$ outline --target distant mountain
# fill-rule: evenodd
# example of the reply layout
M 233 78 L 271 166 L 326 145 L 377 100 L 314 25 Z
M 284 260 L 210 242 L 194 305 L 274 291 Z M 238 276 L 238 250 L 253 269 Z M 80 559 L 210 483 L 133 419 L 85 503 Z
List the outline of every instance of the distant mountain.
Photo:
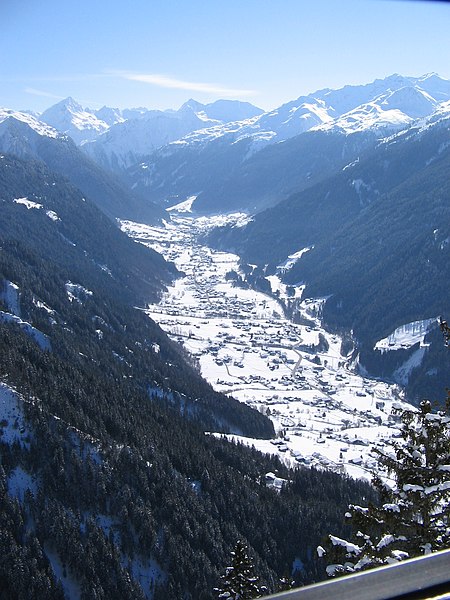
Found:
M 109 128 L 109 124 L 88 109 L 84 109 L 78 102 L 69 97 L 46 110 L 40 115 L 39 119 L 51 126 L 59 132 L 68 135 L 78 144 L 94 139 Z M 111 120 L 111 113 L 108 119 Z
M 127 167 L 138 162 L 153 151 L 183 137 L 187 134 L 197 130 L 202 130 L 231 121 L 261 114 L 261 110 L 248 103 L 224 100 L 205 105 L 190 99 L 177 111 L 147 111 L 137 116 L 131 115 L 126 121 L 115 124 L 104 134 L 92 142 L 83 146 L 83 150 L 101 165 L 119 173 Z
M 394 75 L 367 85 L 347 86 L 338 90 L 325 89 L 297 99 L 274 110 L 246 120 L 197 130 L 159 149 L 129 168 L 125 178 L 131 187 L 142 192 L 146 190 L 155 202 L 176 204 L 191 196 L 197 196 L 192 209 L 202 212 L 241 210 L 257 212 L 318 181 L 323 160 L 325 177 L 330 174 L 329 145 L 342 146 L 343 154 L 342 159 L 332 158 L 334 169 L 340 169 L 345 156 L 349 162 L 374 144 L 379 139 L 411 126 L 417 119 L 430 117 L 442 103 L 450 99 L 450 82 L 433 74 L 417 78 Z M 330 136 L 338 135 L 336 142 L 330 142 Z M 311 142 L 311 157 L 308 146 Z M 301 137 L 308 133 L 308 138 Z
M 149 160 L 129 168 L 125 179 L 130 187 L 165 207 L 172 206 L 190 196 L 196 197 L 193 207 L 194 212 L 211 213 L 242 211 L 254 214 L 277 203 L 296 192 L 309 187 L 334 173 L 359 157 L 376 145 L 379 137 L 373 132 L 358 132 L 349 137 L 342 131 L 310 131 L 279 143 L 267 145 L 257 152 L 253 152 L 256 142 L 254 137 L 245 137 L 232 143 L 225 137 L 219 137 L 204 147 L 179 143 L 176 151 L 168 151 L 169 146 L 156 151 Z
M 249 119 L 261 115 L 264 111 L 250 103 L 234 100 L 217 100 L 215 102 L 200 106 L 200 110 L 203 110 L 208 117 L 225 123 L 240 121 Z
M 114 125 L 105 133 L 94 141 L 83 145 L 83 151 L 100 165 L 113 171 L 119 172 L 128 166 L 139 161 L 153 150 L 182 137 L 192 131 L 210 126 L 218 123 L 201 113 L 197 113 L 189 106 L 184 106 L 178 112 L 149 111 L 145 113 L 138 119 L 130 119 Z
M 163 111 L 142 108 L 122 110 L 105 106 L 98 110 L 85 109 L 77 102 L 69 97 L 49 108 L 40 115 L 39 120 L 51 126 L 59 132 L 70 136 L 77 145 L 83 145 L 101 138 L 97 144 L 86 146 L 85 151 L 102 166 L 114 170 L 119 170 L 137 161 L 154 150 L 195 130 L 232 121 L 248 119 L 264 112 L 249 103 L 229 100 L 221 100 L 208 104 L 203 104 L 192 99 L 183 104 L 178 111 L 171 110 Z M 106 138 L 102 135 L 112 128 Z
M 69 137 L 58 133 L 55 129 L 27 114 L 0 108 L 0 151 L 12 153 L 20 158 L 41 160 L 53 171 L 66 177 L 108 215 L 113 218 L 118 217 L 152 222 L 161 218 L 165 212 L 158 207 L 140 197 L 128 189 L 112 174 L 103 170 L 83 153 Z
M 122 111 L 117 108 L 112 108 L 105 106 L 100 109 L 93 111 L 96 117 L 109 126 L 113 125 L 116 123 L 122 122 L 127 119 L 123 115 Z

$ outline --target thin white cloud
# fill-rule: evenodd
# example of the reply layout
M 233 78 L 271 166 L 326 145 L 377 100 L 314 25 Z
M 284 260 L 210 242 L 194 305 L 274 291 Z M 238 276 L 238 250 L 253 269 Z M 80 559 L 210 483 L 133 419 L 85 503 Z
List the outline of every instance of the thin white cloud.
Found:
M 254 96 L 257 92 L 253 90 L 235 89 L 225 87 L 214 84 L 185 81 L 162 75 L 156 74 L 143 74 L 119 71 L 109 73 L 131 81 L 136 81 L 164 88 L 187 90 L 196 92 L 214 94 L 229 97 Z
M 28 87 L 24 89 L 25 93 L 37 96 L 60 100 L 64 99 L 64 97 L 33 88 Z

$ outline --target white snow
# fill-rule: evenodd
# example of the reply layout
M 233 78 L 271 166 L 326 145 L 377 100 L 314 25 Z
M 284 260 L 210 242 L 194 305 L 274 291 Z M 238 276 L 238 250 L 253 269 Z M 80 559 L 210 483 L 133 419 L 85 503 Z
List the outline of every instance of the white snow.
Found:
M 433 486 L 426 487 L 424 491 L 425 495 L 429 495 L 438 492 L 443 491 L 450 490 L 450 481 L 446 481 L 435 485 Z
M 44 206 L 40 204 L 29 200 L 28 198 L 24 197 L 22 198 L 18 198 L 13 200 L 14 203 L 18 204 L 23 205 L 28 209 L 40 209 Z
M 402 348 L 409 348 L 418 343 L 423 344 L 426 335 L 430 329 L 438 320 L 438 318 L 428 318 L 430 319 L 415 321 L 402 325 L 396 329 L 388 336 L 377 342 L 374 348 L 375 350 L 388 351 L 396 350 Z
M 27 197 L 22 197 L 24 198 L 19 198 L 13 199 L 13 202 L 19 205 L 23 205 L 28 209 L 35 209 L 39 210 L 44 208 L 42 204 L 36 202 L 28 199 Z M 56 222 L 61 220 L 55 211 L 50 210 L 46 210 L 45 213 L 48 218 L 53 221 Z
M 336 536 L 329 534 L 329 538 L 333 545 L 341 546 L 345 548 L 347 553 L 352 554 L 359 555 L 361 551 L 361 547 L 355 544 L 349 542 Z
M 6 384 L 0 382 L 0 435 L 1 439 L 4 443 L 11 444 L 17 442 L 24 447 L 29 447 L 29 439 L 31 432 L 25 421 L 23 410 L 23 402 L 19 394 L 12 388 Z
M 422 346 L 415 350 L 414 352 L 400 367 L 396 369 L 392 375 L 393 380 L 402 385 L 406 385 L 413 370 L 421 365 L 423 359 L 426 351 L 426 346 Z
M 171 285 L 158 304 L 150 305 L 144 309 L 173 339 L 182 344 L 198 362 L 201 372 L 214 388 L 245 402 L 271 418 L 278 435 L 277 442 L 244 438 L 236 434 L 228 438 L 252 445 L 264 452 L 275 454 L 288 465 L 309 465 L 370 479 L 377 462 L 370 453 L 373 445 L 388 447 L 391 440 L 399 435 L 398 424 L 390 412 L 394 403 L 406 407 L 400 387 L 360 376 L 341 353 L 341 339 L 323 328 L 319 316 L 323 299 L 307 300 L 300 303 L 300 315 L 311 325 L 299 325 L 289 321 L 279 300 L 256 291 L 233 286 L 233 282 L 224 280 L 226 273 L 233 270 L 239 273 L 239 258 L 233 254 L 215 251 L 199 243 L 198 238 L 214 225 L 235 222 L 236 215 L 196 218 L 185 215 L 173 215 L 162 227 L 152 227 L 127 221 L 121 223 L 122 229 L 135 239 L 159 251 L 186 274 Z M 328 350 L 318 351 L 319 334 L 328 342 Z M 301 287 L 295 295 L 301 297 Z M 285 297 L 281 287 L 280 298 Z
M 11 322 L 15 323 L 37 343 L 42 350 L 51 350 L 51 346 L 49 337 L 45 334 L 33 326 L 29 323 L 14 315 L 0 310 L 0 321 L 7 322 Z
M 34 298 L 33 299 L 33 304 L 38 308 L 42 309 L 50 315 L 54 315 L 55 313 L 55 311 L 46 304 L 43 302 Z
M 399 550 L 393 550 L 391 553 L 394 558 L 396 562 L 399 561 L 404 560 L 409 558 L 409 554 L 407 552 Z M 444 600 L 443 597 L 442 600 Z
M 78 103 L 71 98 L 67 98 L 43 112 L 40 118 L 43 122 L 47 123 L 63 134 L 70 135 L 77 144 L 82 144 L 97 137 L 102 133 L 109 129 L 109 125 L 100 119 L 89 109 L 85 109 Z
M 59 221 L 61 220 L 55 211 L 47 210 L 46 213 L 47 217 L 53 221 Z
M 166 209 L 167 211 L 172 212 L 172 211 L 178 213 L 191 213 L 192 211 L 192 206 L 197 197 L 198 196 L 194 195 L 188 198 L 184 201 L 170 207 Z
M 3 284 L 4 288 L 3 292 L 0 288 L 0 299 L 4 301 L 7 309 L 14 315 L 20 317 L 20 300 L 19 287 L 14 283 L 8 280 L 4 280 Z
M 385 534 L 378 543 L 376 547 L 378 548 L 376 549 L 380 549 L 389 545 L 395 541 L 397 539 L 391 534 Z
M 357 107 L 333 121 L 315 128 L 314 129 L 328 130 L 335 129 L 341 130 L 347 134 L 377 129 L 392 130 L 402 129 L 412 123 L 413 119 L 398 109 L 385 110 L 375 102 L 370 102 Z
M 1 124 L 9 119 L 14 119 L 24 123 L 33 129 L 38 135 L 54 138 L 60 137 L 57 130 L 38 120 L 30 114 L 16 111 L 4 108 L 0 108 L 0 124 Z
M 73 283 L 69 281 L 65 285 L 66 292 L 69 299 L 72 303 L 74 301 L 82 304 L 86 297 L 90 296 L 94 293 L 81 285 Z
M 282 272 L 287 271 L 292 268 L 301 257 L 307 252 L 314 248 L 314 246 L 310 246 L 301 249 L 298 251 L 289 255 L 287 259 L 281 264 L 277 266 L 277 269 Z

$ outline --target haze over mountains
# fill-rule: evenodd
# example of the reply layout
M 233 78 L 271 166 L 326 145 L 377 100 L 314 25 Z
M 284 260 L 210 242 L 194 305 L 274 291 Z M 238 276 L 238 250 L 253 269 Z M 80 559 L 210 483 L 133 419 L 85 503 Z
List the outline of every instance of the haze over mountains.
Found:
M 122 110 L 103 108 L 98 111 L 85 109 L 69 98 L 48 109 L 40 117 L 44 122 L 71 136 L 87 155 L 102 167 L 115 173 L 133 190 L 166 207 L 196 195 L 194 209 L 203 213 L 245 209 L 254 213 L 323 178 L 353 160 L 382 137 L 411 126 L 417 119 L 429 118 L 450 99 L 450 82 L 433 73 L 419 77 L 395 75 L 361 86 L 347 86 L 338 90 L 324 89 L 299 98 L 269 112 L 264 112 L 248 103 L 222 100 L 206 105 L 190 100 L 177 111 L 158 111 L 143 109 Z M 306 140 L 301 134 L 311 131 L 311 137 Z
M 43 123 L 72 138 L 82 151 L 102 168 L 114 173 L 134 193 L 165 208 L 195 195 L 194 210 L 206 213 L 239 210 L 257 212 L 326 177 L 374 147 L 379 139 L 409 127 L 418 120 L 439 117 L 449 109 L 446 104 L 450 99 L 450 82 L 433 73 L 419 77 L 407 77 L 395 75 L 361 86 L 347 86 L 338 90 L 324 89 L 299 98 L 269 112 L 264 112 L 248 103 L 224 100 L 205 105 L 193 100 L 187 102 L 177 111 L 158 111 L 141 108 L 121 110 L 105 107 L 96 111 L 84 108 L 70 97 L 46 110 L 39 118 L 40 125 L 33 124 L 29 115 L 14 113 L 7 121 L 10 128 L 12 118 L 18 119 L 49 137 L 56 137 Z M 7 126 L 4 112 L 1 147 L 4 151 L 13 146 L 5 140 Z M 152 219 L 152 207 L 144 201 L 141 215 Z M 20 136 L 14 134 L 15 146 L 20 145 Z M 309 137 L 300 135 L 310 131 Z

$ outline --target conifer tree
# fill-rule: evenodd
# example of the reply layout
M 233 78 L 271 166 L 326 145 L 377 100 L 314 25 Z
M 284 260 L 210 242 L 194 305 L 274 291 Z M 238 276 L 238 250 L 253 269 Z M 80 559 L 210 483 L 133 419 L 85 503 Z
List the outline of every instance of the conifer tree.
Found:
M 401 411 L 402 431 L 403 442 L 395 442 L 393 452 L 384 452 L 376 449 L 379 464 L 393 477 L 394 485 L 388 485 L 378 476 L 374 477 L 373 484 L 379 494 L 379 504 L 366 507 L 351 505 L 345 516 L 351 524 L 354 537 L 349 541 L 330 535 L 323 547 L 318 548 L 319 556 L 327 555 L 327 562 L 333 562 L 327 568 L 327 574 L 331 576 L 363 570 L 450 547 L 450 401 L 448 400 L 444 411 L 432 413 L 430 401 L 425 400 L 420 405 L 419 410 L 411 409 Z
M 263 592 L 258 585 L 258 578 L 254 572 L 254 566 L 252 561 L 248 554 L 248 548 L 246 544 L 240 540 L 238 540 L 234 549 L 231 553 L 232 558 L 231 565 L 226 567 L 224 575 L 221 576 L 222 586 L 213 590 L 217 593 L 217 598 L 223 600 L 249 600 L 261 597 Z

